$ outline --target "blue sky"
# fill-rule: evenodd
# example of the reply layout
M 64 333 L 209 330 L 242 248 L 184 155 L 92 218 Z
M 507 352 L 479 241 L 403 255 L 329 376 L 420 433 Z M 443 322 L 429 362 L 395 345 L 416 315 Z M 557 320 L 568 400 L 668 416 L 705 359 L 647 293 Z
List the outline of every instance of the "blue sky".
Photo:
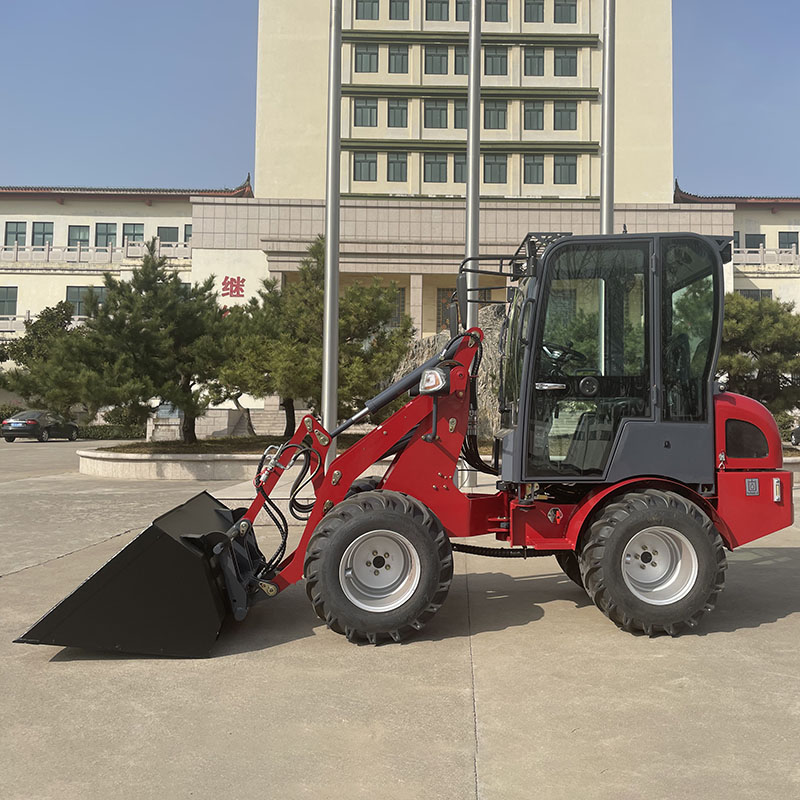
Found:
M 135 4 L 102 0 L 5 0 L 0 6 L 0 29 L 3 33 L 0 63 L 3 121 L 0 127 L 0 185 L 69 185 L 203 188 L 237 185 L 254 166 L 254 142 L 257 0 L 138 0 Z M 675 173 L 684 189 L 701 194 L 741 194 L 800 195 L 798 84 L 800 80 L 797 33 L 800 28 L 800 4 L 794 0 L 673 0 Z M 323 14 L 327 4 L 316 0 Z

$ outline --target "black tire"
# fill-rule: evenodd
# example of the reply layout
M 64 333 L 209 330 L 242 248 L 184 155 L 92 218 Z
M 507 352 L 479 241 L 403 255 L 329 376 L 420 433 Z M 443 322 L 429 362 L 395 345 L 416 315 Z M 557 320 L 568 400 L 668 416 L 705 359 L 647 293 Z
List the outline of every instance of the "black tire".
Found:
M 4 436 L 5 441 L 9 443 L 13 443 L 15 441 L 16 437 L 14 436 Z
M 623 630 L 653 635 L 663 632 L 673 636 L 695 627 L 702 616 L 713 609 L 725 582 L 726 558 L 722 539 L 710 520 L 696 504 L 673 492 L 649 489 L 630 493 L 612 501 L 601 510 L 600 516 L 590 527 L 582 544 L 579 560 L 584 585 L 589 596 L 605 615 Z M 663 542 L 664 553 L 655 549 L 658 542 Z
M 304 567 L 307 594 L 317 614 L 335 632 L 343 634 L 351 641 L 368 641 L 374 644 L 387 639 L 402 641 L 422 629 L 444 603 L 453 577 L 453 561 L 450 543 L 439 522 L 426 506 L 410 497 L 391 491 L 367 491 L 343 500 L 322 519 L 309 542 Z M 359 582 L 359 577 L 372 582 L 373 565 L 366 560 L 360 576 L 353 576 L 356 557 L 360 566 L 364 557 L 362 548 L 366 548 L 368 560 L 371 541 L 385 543 L 385 535 L 397 538 L 388 545 L 393 552 L 388 560 L 378 553 L 374 563 L 376 572 L 394 564 L 398 567 L 396 589 Z M 345 577 L 347 564 L 351 564 L 349 581 Z M 375 591 L 375 596 L 369 596 L 366 591 Z
M 797 446 L 798 442 L 796 435 L 793 432 L 790 437 L 791 444 L 794 446 Z
M 583 584 L 579 563 L 577 555 L 574 551 L 565 551 L 554 554 L 559 566 L 567 577 L 583 589 L 585 588 Z
M 374 491 L 381 481 L 383 479 L 379 476 L 364 476 L 366 477 L 356 479 L 352 484 L 345 496 L 346 499 L 357 494 L 369 491 Z
M 48 429 L 43 429 L 39 434 L 37 438 L 39 442 L 46 442 L 49 440 L 50 436 Z
M 73 441 L 73 442 L 78 440 L 78 432 L 77 428 L 71 428 L 70 432 L 68 437 L 69 441 Z

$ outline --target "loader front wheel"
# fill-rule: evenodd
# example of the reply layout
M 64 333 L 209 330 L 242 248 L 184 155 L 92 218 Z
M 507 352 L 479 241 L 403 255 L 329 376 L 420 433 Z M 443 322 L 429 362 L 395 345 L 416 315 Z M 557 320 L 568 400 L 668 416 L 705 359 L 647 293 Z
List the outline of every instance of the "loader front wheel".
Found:
M 365 491 L 345 499 L 331 510 L 319 524 L 309 542 L 305 563 L 306 591 L 318 616 L 335 632 L 346 635 L 349 640 L 377 643 L 383 640 L 401 641 L 423 628 L 443 604 L 452 581 L 453 561 L 450 543 L 439 522 L 426 506 L 406 495 L 389 491 Z
M 623 495 L 606 505 L 588 531 L 582 545 L 579 559 L 583 583 L 589 596 L 605 615 L 624 630 L 654 635 L 662 632 L 673 636 L 695 627 L 702 616 L 713 609 L 725 581 L 726 559 L 722 539 L 709 518 L 695 503 L 673 492 L 649 489 Z

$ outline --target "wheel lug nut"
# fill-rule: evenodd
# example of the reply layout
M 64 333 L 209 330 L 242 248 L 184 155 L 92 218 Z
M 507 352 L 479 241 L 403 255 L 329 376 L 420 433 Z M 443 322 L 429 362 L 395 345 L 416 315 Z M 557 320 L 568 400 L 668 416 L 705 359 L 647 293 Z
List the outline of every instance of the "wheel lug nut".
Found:
M 384 558 L 388 559 L 389 557 L 389 553 L 384 553 Z
M 642 550 L 647 551 L 647 546 L 643 544 L 641 547 L 642 547 Z
M 640 560 L 640 558 L 639 554 L 634 554 L 634 558 L 638 560 L 639 558 Z
M 657 556 L 658 554 L 659 553 L 655 550 L 652 551 L 654 556 Z
M 390 570 L 390 565 L 388 564 L 386 564 L 385 567 L 386 570 Z
M 652 561 L 651 564 L 654 567 L 658 566 L 657 565 L 655 561 Z
M 372 562 L 371 561 L 367 561 L 365 565 L 369 567 L 372 566 Z
M 374 550 L 373 549 L 372 554 L 373 556 L 377 556 L 378 555 L 378 551 Z
M 644 564 L 640 564 L 640 568 L 644 570 L 646 568 Z
M 376 576 L 380 574 L 379 570 L 376 569 L 375 571 L 374 569 L 374 573 Z

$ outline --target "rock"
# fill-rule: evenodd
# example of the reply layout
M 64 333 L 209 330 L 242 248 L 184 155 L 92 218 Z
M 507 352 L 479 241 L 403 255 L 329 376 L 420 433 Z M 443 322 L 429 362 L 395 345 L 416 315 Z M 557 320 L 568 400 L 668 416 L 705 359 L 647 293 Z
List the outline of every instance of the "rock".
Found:
M 505 305 L 488 305 L 478 310 L 478 324 L 484 333 L 483 354 L 478 374 L 478 437 L 480 441 L 487 441 L 492 439 L 499 426 L 500 353 L 499 348 L 501 331 L 505 317 Z M 407 374 L 442 350 L 450 339 L 449 332 L 444 332 L 414 342 L 397 368 L 393 379 L 397 380 Z

